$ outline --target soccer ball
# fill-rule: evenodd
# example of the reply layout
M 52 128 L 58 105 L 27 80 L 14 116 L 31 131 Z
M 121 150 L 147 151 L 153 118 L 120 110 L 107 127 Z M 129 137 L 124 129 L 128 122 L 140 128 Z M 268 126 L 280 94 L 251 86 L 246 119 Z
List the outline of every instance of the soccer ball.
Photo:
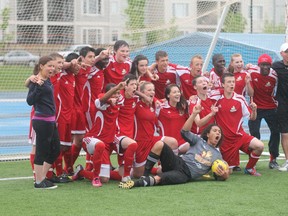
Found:
M 211 171 L 214 173 L 216 173 L 217 167 L 221 167 L 225 170 L 229 169 L 229 167 L 227 163 L 228 162 L 226 162 L 223 160 L 218 159 L 216 160 L 212 163 Z

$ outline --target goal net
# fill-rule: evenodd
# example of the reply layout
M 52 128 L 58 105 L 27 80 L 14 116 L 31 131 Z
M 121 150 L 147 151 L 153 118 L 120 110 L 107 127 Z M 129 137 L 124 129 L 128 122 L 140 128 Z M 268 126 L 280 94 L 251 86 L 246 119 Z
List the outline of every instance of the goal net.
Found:
M 215 46 L 211 53 L 222 53 L 229 63 L 231 54 L 236 53 L 242 53 L 245 62 L 255 64 L 259 55 L 265 53 L 270 54 L 274 60 L 279 59 L 279 47 L 285 40 L 286 24 L 286 6 L 284 0 L 226 0 L 96 0 L 61 0 L 0 0 L 0 154 L 0 158 L 27 158 L 31 147 L 28 143 L 28 136 L 30 112 L 31 108 L 25 102 L 28 89 L 24 87 L 24 82 L 32 73 L 33 67 L 39 57 L 54 52 L 58 52 L 71 45 L 89 44 L 95 48 L 113 45 L 118 39 L 125 39 L 130 45 L 132 58 L 141 53 L 147 56 L 150 62 L 154 62 L 155 51 L 162 50 L 168 51 L 170 62 L 188 66 L 192 56 L 199 53 L 205 59 L 212 41 L 216 41 Z M 219 26 L 224 8 L 228 9 L 224 17 L 223 25 Z M 211 60 L 208 59 L 207 71 L 211 69 Z M 219 35 L 214 34 L 218 26 L 220 30 Z M 265 134 L 269 134 L 269 131 L 261 131 Z M 76 51 L 73 47 L 69 51 Z M 266 140 L 269 136 L 263 136 Z

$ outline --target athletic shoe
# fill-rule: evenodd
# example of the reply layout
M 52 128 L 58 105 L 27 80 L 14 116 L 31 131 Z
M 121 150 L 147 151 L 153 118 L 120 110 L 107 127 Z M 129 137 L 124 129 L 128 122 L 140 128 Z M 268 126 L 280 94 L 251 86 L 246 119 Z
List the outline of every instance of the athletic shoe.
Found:
M 119 184 L 119 188 L 126 189 L 130 189 L 134 187 L 134 181 L 132 180 L 125 182 L 120 182 Z
M 99 177 L 97 177 L 93 179 L 92 182 L 92 186 L 97 187 L 101 187 L 102 185 L 102 184 Z
M 256 176 L 261 176 L 261 174 L 257 172 L 255 168 L 251 168 L 249 169 L 245 168 L 244 171 L 244 173 L 249 175 Z
M 66 173 L 63 173 L 63 174 L 59 176 L 59 183 L 68 183 L 72 181 Z
M 273 159 L 273 160 L 269 162 L 269 168 L 272 169 L 279 169 L 279 165 L 276 161 L 276 159 Z
M 72 177 L 73 182 L 74 181 L 78 180 L 82 180 L 84 178 L 79 175 L 80 173 L 80 171 L 84 170 L 83 166 L 80 164 L 78 165 L 77 165 L 75 169 L 74 174 Z
M 124 178 L 123 176 L 121 182 L 125 182 L 123 183 L 130 181 L 131 181 L 131 177 L 129 176 L 125 176 Z
M 234 166 L 236 167 L 233 167 L 233 171 L 238 172 L 242 171 L 240 170 L 242 169 L 238 166 Z
M 57 188 L 57 185 L 55 185 L 51 182 L 46 179 L 43 180 L 43 181 L 38 184 L 36 183 L 34 183 L 34 188 L 37 189 L 53 189 Z
M 286 161 L 282 166 L 277 169 L 280 171 L 284 171 L 282 172 L 288 171 L 288 162 Z
M 58 177 L 53 173 L 52 177 L 48 179 L 47 177 L 48 182 L 49 181 L 53 183 L 60 183 L 60 178 Z

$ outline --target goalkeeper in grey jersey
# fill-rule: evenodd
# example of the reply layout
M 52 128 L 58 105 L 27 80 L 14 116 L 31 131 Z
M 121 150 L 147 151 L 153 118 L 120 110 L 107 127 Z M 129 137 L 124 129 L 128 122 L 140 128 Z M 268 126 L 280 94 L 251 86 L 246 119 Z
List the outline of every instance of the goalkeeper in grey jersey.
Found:
M 183 137 L 190 145 L 189 150 L 184 154 L 180 156 L 176 156 L 168 145 L 164 143 L 158 143 L 154 145 L 146 161 L 144 175 L 138 180 L 132 180 L 125 183 L 120 183 L 119 187 L 127 189 L 134 187 L 144 186 L 165 185 L 178 184 L 185 183 L 191 180 L 196 180 L 209 172 L 214 161 L 218 159 L 223 160 L 221 155 L 217 148 L 220 144 L 222 139 L 222 131 L 216 124 L 212 124 L 206 127 L 200 137 L 190 131 L 190 130 L 195 118 L 201 110 L 201 105 L 197 104 L 194 108 L 192 113 L 185 123 L 181 131 Z M 229 176 L 229 169 L 224 170 L 222 167 L 218 167 L 215 174 L 216 180 L 226 180 Z M 161 160 L 162 172 L 154 176 L 150 176 L 150 171 L 158 160 Z

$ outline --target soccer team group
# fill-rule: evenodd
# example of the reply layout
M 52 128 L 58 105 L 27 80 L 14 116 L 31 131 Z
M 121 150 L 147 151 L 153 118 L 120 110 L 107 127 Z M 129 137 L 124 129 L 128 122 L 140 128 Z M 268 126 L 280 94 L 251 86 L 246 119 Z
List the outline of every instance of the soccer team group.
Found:
M 284 43 L 279 50 L 284 60 L 272 63 L 271 57 L 265 53 L 258 57 L 258 65 L 244 65 L 241 54 L 233 54 L 228 68 L 222 54 L 215 54 L 212 59 L 213 69 L 209 72 L 202 72 L 203 60 L 200 55 L 193 56 L 188 67 L 169 63 L 168 54 L 164 51 L 155 52 L 155 62 L 149 65 L 146 55 L 137 55 L 132 62 L 129 57 L 129 45 L 126 41 L 118 40 L 112 49 L 83 47 L 79 54 L 71 53 L 65 59 L 57 53 L 41 57 L 31 76 L 24 82 L 29 89 L 26 102 L 32 106 L 29 140 L 33 145 L 30 160 L 34 175 L 34 187 L 38 189 L 52 189 L 57 187 L 56 183 L 65 183 L 85 178 L 91 180 L 93 187 L 100 187 L 111 179 L 120 181 L 119 187 L 124 188 L 183 183 L 200 178 L 211 170 L 214 161 L 217 161 L 218 166 L 213 166 L 213 175 L 216 180 L 226 180 L 233 171 L 241 171 L 240 164 L 239 149 L 250 156 L 243 173 L 254 176 L 262 176 L 256 169 L 256 164 L 264 149 L 264 145 L 260 138 L 260 125 L 263 117 L 267 123 L 271 133 L 269 144 L 270 159 L 269 168 L 288 172 L 288 44 Z M 280 133 L 282 146 L 287 160 L 281 168 L 275 160 L 279 155 Z M 73 168 L 82 148 L 86 151 L 86 166 L 79 165 Z M 244 117 L 249 118 L 249 135 L 244 131 L 242 124 Z M 117 165 L 111 163 L 110 158 L 112 152 L 117 152 Z M 245 95 L 250 97 L 249 105 L 245 99 Z

